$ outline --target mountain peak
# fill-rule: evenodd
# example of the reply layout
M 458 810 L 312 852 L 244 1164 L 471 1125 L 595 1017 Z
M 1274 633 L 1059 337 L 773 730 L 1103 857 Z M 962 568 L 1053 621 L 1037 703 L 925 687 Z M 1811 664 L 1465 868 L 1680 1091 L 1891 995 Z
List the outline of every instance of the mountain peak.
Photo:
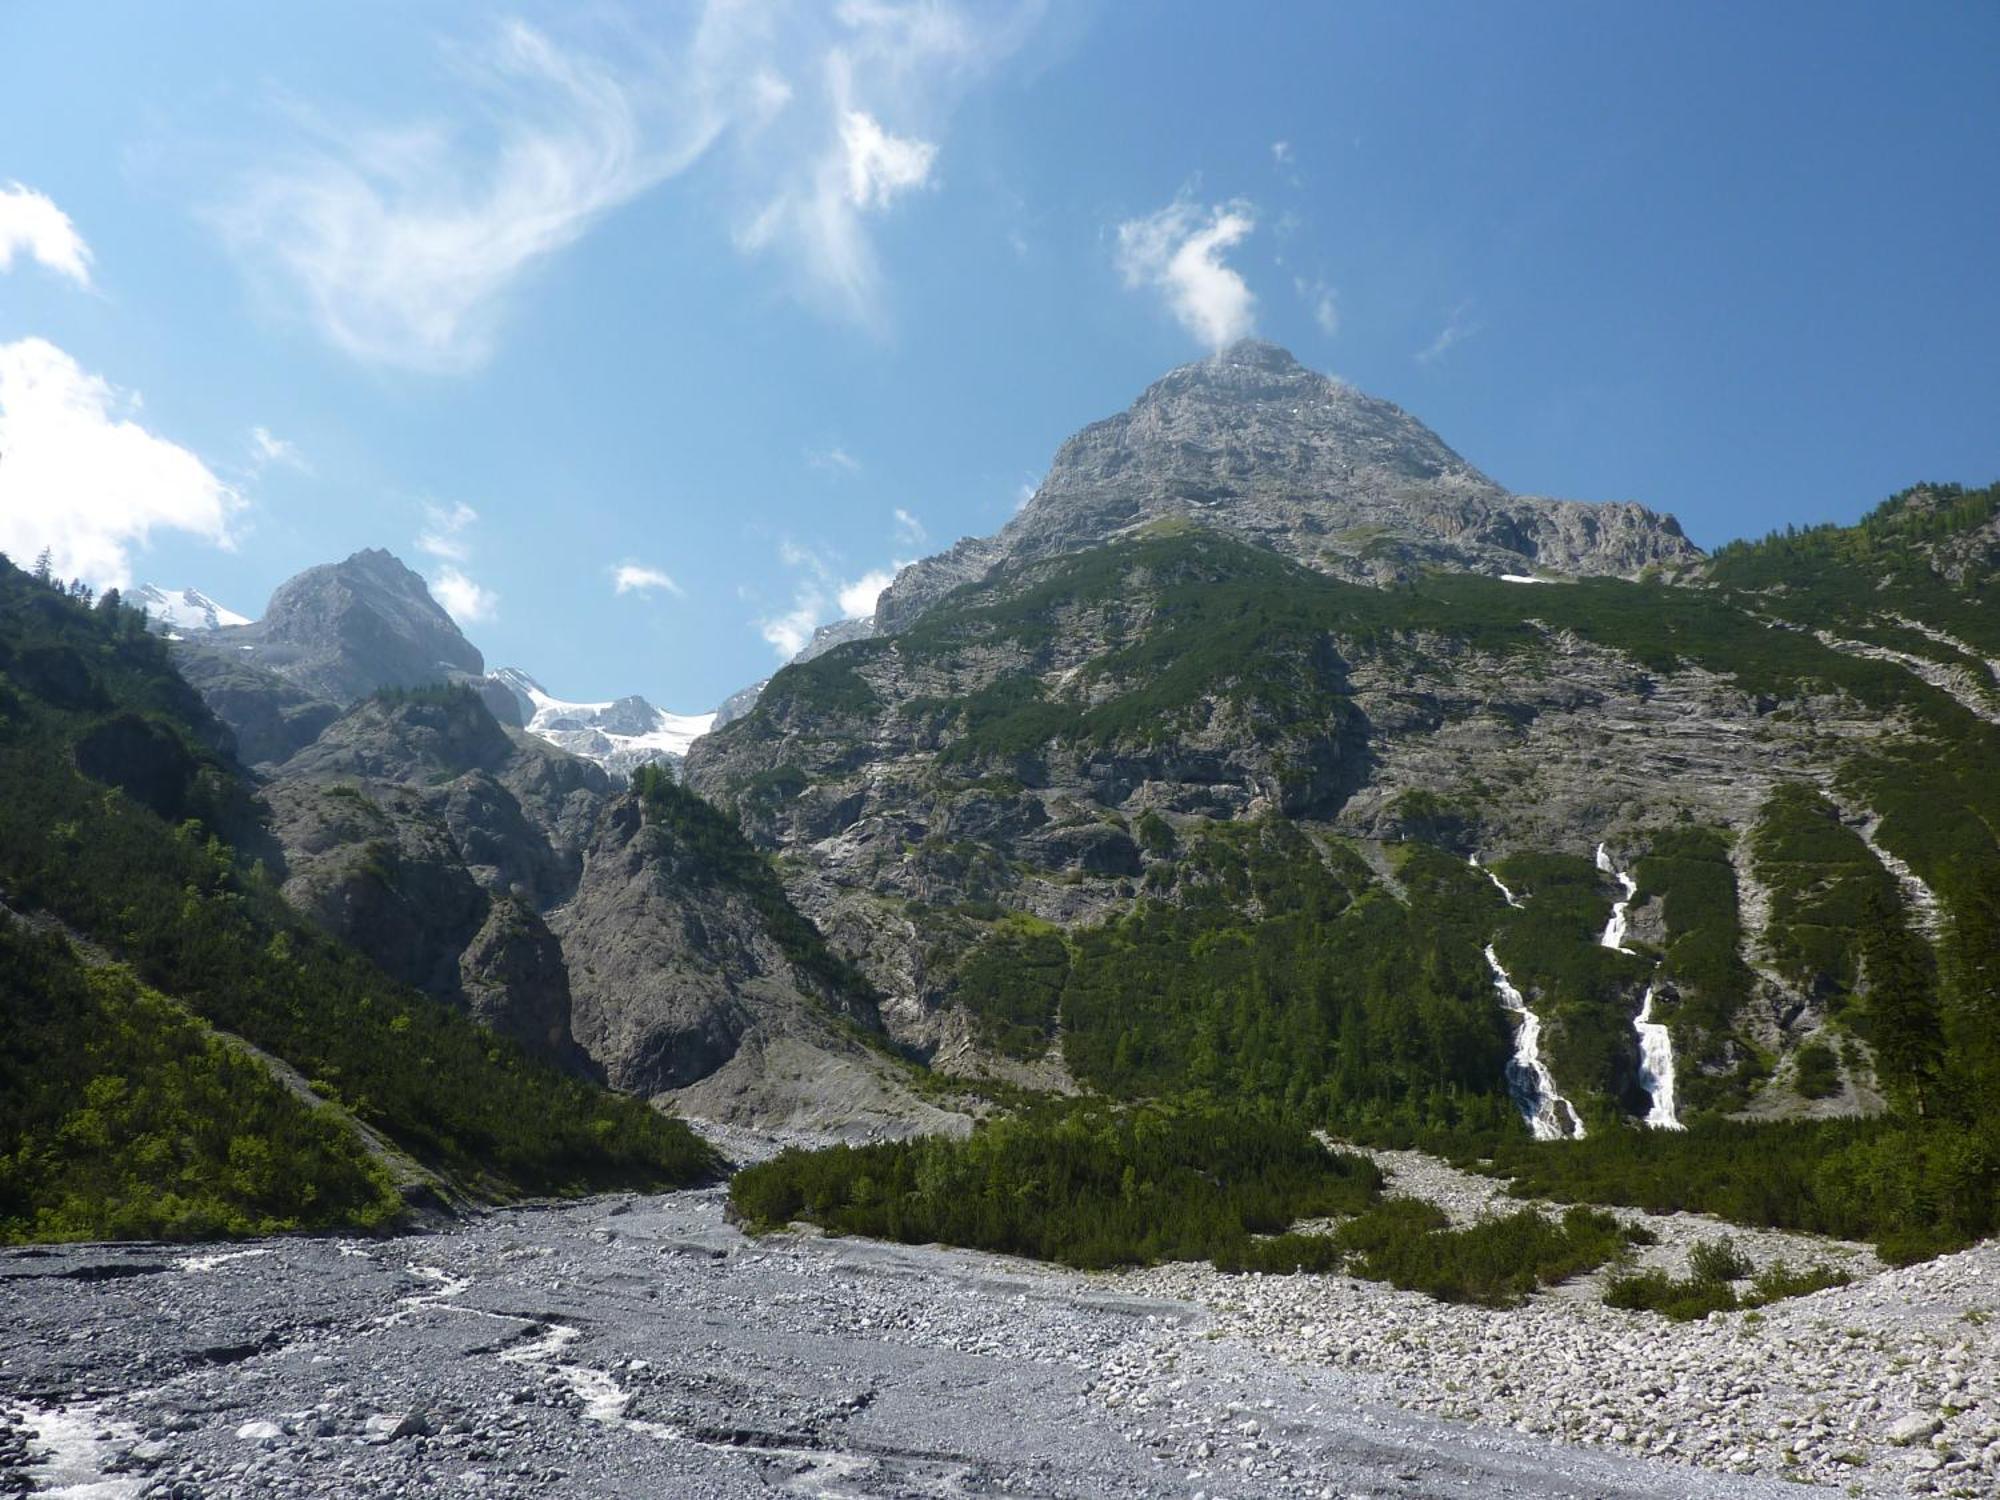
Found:
M 422 577 L 385 549 L 362 549 L 339 562 L 310 567 L 275 589 L 262 619 L 205 632 L 198 638 L 202 648 L 271 671 L 314 696 L 345 705 L 382 687 L 411 688 L 481 675 L 483 657 L 431 595 Z
M 1322 571 L 1363 582 L 1388 583 L 1434 569 L 1527 576 L 1541 572 L 1631 575 L 1652 564 L 1693 563 L 1702 556 L 1671 519 L 1627 503 L 1599 505 L 1517 496 L 1471 465 L 1432 430 L 1398 406 L 1307 367 L 1276 343 L 1247 338 L 1169 372 L 1149 386 L 1126 411 L 1085 427 L 1062 445 L 1035 496 L 995 537 L 971 540 L 903 571 L 877 603 L 877 627 L 898 630 L 953 588 L 984 576 L 1001 562 L 1033 560 L 1102 544 L 1161 520 L 1190 521 L 1273 550 Z

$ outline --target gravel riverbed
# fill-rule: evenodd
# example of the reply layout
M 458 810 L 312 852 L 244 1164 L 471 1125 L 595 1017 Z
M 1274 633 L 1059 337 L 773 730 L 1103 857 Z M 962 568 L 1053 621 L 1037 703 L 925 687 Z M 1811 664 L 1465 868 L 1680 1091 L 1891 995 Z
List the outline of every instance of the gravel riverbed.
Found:
M 1348 1278 L 1230 1277 L 1194 1265 L 1094 1276 L 967 1252 L 790 1234 L 749 1241 L 726 1222 L 721 1190 L 494 1212 L 442 1233 L 376 1241 L 294 1238 L 247 1245 L 70 1247 L 0 1253 L 0 1495 L 25 1489 L 94 1500 L 134 1497 L 451 1495 L 1251 1497 L 1472 1496 L 1673 1497 L 1931 1492 L 1987 1496 L 2000 1491 L 2000 1374 L 1983 1312 L 1994 1300 L 1995 1255 L 1985 1248 L 1772 1308 L 1681 1327 L 1560 1293 L 1508 1314 L 1447 1306 Z M 1398 1182 L 1470 1214 L 1490 1186 L 1433 1163 L 1385 1157 Z M 1667 1224 L 1661 1252 L 1711 1226 Z

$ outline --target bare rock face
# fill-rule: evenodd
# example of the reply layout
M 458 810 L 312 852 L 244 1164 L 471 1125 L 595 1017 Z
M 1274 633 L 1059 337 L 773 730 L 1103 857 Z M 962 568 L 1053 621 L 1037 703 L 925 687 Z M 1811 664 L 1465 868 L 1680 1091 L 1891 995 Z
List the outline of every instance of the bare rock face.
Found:
M 264 791 L 288 863 L 285 895 L 327 930 L 362 951 L 392 975 L 448 1003 L 464 1007 L 495 1030 L 580 1072 L 589 1070 L 571 1035 L 569 984 L 561 949 L 542 915 L 574 891 L 588 828 L 612 786 L 602 770 L 501 728 L 470 688 L 359 703 L 274 774 Z
M 1429 429 L 1394 405 L 1307 369 L 1276 345 L 1249 339 L 1170 373 L 1150 387 L 1128 411 L 1085 428 L 1062 445 L 1040 489 L 1024 510 L 992 539 L 969 539 L 902 572 L 879 602 L 875 621 L 885 631 L 901 630 L 955 587 L 981 579 L 999 565 L 1076 551 L 1150 525 L 1191 520 L 1340 576 L 1378 583 L 1406 578 L 1427 567 L 1495 574 L 1633 575 L 1650 566 L 1694 564 L 1703 556 L 1671 519 L 1630 503 L 1597 505 L 1513 495 L 1463 460 Z
M 189 650 L 245 658 L 319 698 L 345 704 L 383 687 L 416 687 L 484 672 L 483 657 L 430 595 L 423 579 L 385 550 L 369 548 L 337 563 L 312 568 L 280 585 L 259 621 L 204 633 L 188 642 Z
M 556 922 L 572 976 L 575 1036 L 614 1086 L 673 1101 L 692 1112 L 725 1122 L 865 1133 L 962 1128 L 964 1121 L 913 1100 L 891 1061 L 862 1038 L 879 1026 L 871 997 L 830 980 L 797 945 L 803 932 L 816 947 L 819 936 L 801 923 L 786 930 L 774 917 L 775 881 L 763 892 L 720 865 L 698 835 L 647 817 L 639 795 L 627 794 L 609 806 L 587 855 L 581 884 Z

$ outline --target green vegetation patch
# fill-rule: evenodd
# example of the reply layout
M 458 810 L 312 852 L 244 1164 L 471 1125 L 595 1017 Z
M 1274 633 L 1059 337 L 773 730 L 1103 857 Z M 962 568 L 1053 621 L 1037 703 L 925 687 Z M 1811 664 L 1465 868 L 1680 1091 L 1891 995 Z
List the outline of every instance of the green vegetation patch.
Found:
M 1775 966 L 1802 989 L 1826 1000 L 1829 1014 L 1852 1027 L 1875 1048 L 1878 1076 L 1886 1089 L 1921 1113 L 1943 1068 L 1945 1041 L 1935 960 L 1927 944 L 1910 929 L 1896 881 L 1826 799 L 1809 787 L 1793 784 L 1774 790 L 1751 837 L 1757 875 L 1772 889 L 1772 912 L 1766 936 Z M 1856 1003 L 1865 981 L 1866 1003 Z
M 1274 1273 L 1344 1271 L 1450 1302 L 1497 1307 L 1516 1306 L 1538 1287 L 1555 1285 L 1607 1263 L 1625 1250 L 1629 1239 L 1612 1214 L 1575 1206 L 1556 1219 L 1531 1208 L 1485 1219 L 1457 1230 L 1436 1207 L 1417 1199 L 1390 1199 L 1324 1235 L 1289 1234 L 1253 1242 L 1217 1263 L 1222 1269 Z
M 33 935 L 0 917 L 0 1142 L 0 1243 L 139 1238 L 188 1239 L 309 1229 L 382 1227 L 399 1217 L 403 1204 L 388 1176 L 330 1111 L 309 1106 L 273 1080 L 261 1064 L 119 967 L 85 968 L 58 937 Z
M 1741 955 L 1743 936 L 1730 836 L 1719 829 L 1685 826 L 1660 830 L 1634 870 L 1639 889 L 1635 902 L 1660 901 L 1666 930 L 1666 946 L 1657 975 L 1679 999 L 1665 1015 L 1675 1047 L 1683 1112 L 1736 1107 L 1757 1074 L 1756 1053 L 1741 1043 L 1737 1030 L 1743 1007 L 1753 994 L 1754 976 Z M 1746 1064 L 1731 1074 L 1720 1071 L 1733 1041 Z
M 1276 820 L 1183 831 L 1171 886 L 1117 921 L 1071 934 L 1071 972 L 1061 1001 L 1065 1058 L 1077 1078 L 1114 1095 L 1140 1098 L 1197 1089 L 1277 1107 L 1342 1131 L 1464 1124 L 1498 1131 L 1522 1128 L 1505 1096 L 1504 1067 L 1511 1045 L 1482 951 L 1501 901 L 1483 875 L 1440 851 L 1417 847 L 1401 873 L 1412 900 L 1406 907 L 1375 883 L 1358 857 L 1338 845 L 1322 852 L 1295 824 Z
M 1728 1238 L 1699 1241 L 1690 1251 L 1687 1276 L 1676 1279 L 1657 1269 L 1617 1276 L 1607 1285 L 1604 1301 L 1614 1308 L 1656 1311 L 1675 1321 L 1696 1321 L 1712 1312 L 1759 1308 L 1784 1299 L 1848 1284 L 1852 1277 L 1819 1262 L 1796 1270 L 1780 1259 L 1752 1277 L 1753 1267 Z M 1747 1288 L 1738 1284 L 1750 1279 Z
M 1194 1102 L 1120 1109 L 1099 1105 L 1052 1107 L 981 1125 L 964 1141 L 936 1137 L 810 1152 L 794 1150 L 737 1173 L 729 1188 L 733 1209 L 756 1229 L 805 1220 L 838 1232 L 911 1243 L 937 1242 L 1031 1257 L 1086 1268 L 1212 1258 L 1238 1252 L 1252 1234 L 1280 1232 L 1300 1218 L 1361 1212 L 1377 1198 L 1382 1175 L 1366 1158 L 1328 1151 L 1303 1128 L 1239 1109 Z
M 959 967 L 955 996 L 973 1018 L 981 1044 L 1003 1055 L 1027 1061 L 1043 1057 L 1052 1038 L 1069 969 L 1068 949 L 1059 930 L 1016 915 L 970 953 Z

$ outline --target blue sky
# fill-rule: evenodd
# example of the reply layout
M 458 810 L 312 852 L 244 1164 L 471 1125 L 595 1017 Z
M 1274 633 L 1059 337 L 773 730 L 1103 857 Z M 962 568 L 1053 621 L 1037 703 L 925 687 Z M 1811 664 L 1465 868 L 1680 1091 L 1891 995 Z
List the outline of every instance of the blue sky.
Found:
M 1674 513 L 1705 546 L 1786 523 L 1849 518 L 1913 480 L 2000 478 L 2000 6 L 1055 4 L 612 5 L 17 3 L 0 9 L 0 546 L 21 554 L 49 540 L 93 577 L 197 585 L 252 615 L 285 576 L 366 545 L 387 546 L 432 578 L 493 665 L 520 664 L 566 697 L 632 693 L 690 712 L 767 673 L 802 629 L 865 603 L 885 568 L 1003 523 L 1062 439 L 1222 337 L 1248 328 L 1418 415 L 1475 464 L 1520 492 L 1639 500 Z

